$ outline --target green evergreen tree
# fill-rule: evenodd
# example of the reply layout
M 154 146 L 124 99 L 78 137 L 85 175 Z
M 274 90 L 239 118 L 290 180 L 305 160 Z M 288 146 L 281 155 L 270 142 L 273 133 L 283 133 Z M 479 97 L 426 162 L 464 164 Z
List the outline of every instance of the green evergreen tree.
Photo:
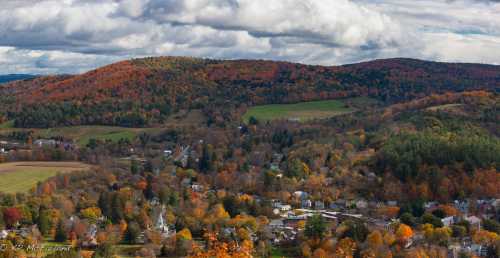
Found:
M 109 192 L 105 191 L 100 194 L 98 201 L 98 206 L 101 210 L 102 214 L 107 217 L 111 217 L 111 203 L 110 196 Z
M 315 215 L 307 219 L 305 227 L 304 234 L 309 238 L 314 239 L 312 238 L 320 239 L 324 237 L 326 233 L 327 228 L 326 227 L 326 223 L 324 219 L 321 215 Z
M 212 163 L 214 158 L 214 154 L 212 145 L 208 144 L 204 144 L 206 145 L 203 145 L 202 156 L 199 162 L 199 165 L 200 171 L 205 173 L 210 171 L 213 169 L 213 165 Z
M 111 205 L 111 219 L 115 224 L 120 222 L 124 217 L 123 208 L 124 210 L 124 205 L 123 201 L 121 197 L 118 193 L 114 193 L 112 198 Z
M 37 224 L 40 232 L 45 236 L 48 236 L 51 226 L 50 217 L 48 216 L 48 212 L 45 210 L 41 210 L 39 214 L 40 214 L 38 218 Z
M 139 172 L 139 164 L 137 160 L 133 160 L 131 161 L 131 165 L 130 169 L 132 174 L 138 174 Z
M 56 228 L 56 230 L 54 240 L 57 242 L 65 242 L 68 238 L 67 232 L 66 231 L 64 227 L 63 221 L 61 220 L 60 220 Z
M 124 241 L 127 243 L 131 244 L 135 244 L 140 234 L 140 229 L 139 225 L 135 222 L 130 222 L 132 223 L 129 223 L 126 231 L 124 237 Z

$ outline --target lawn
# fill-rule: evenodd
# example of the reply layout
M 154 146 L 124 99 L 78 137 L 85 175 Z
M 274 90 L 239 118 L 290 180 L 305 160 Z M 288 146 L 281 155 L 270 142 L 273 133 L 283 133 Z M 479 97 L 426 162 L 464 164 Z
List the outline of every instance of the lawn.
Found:
M 174 114 L 167 120 L 165 124 L 158 127 L 140 128 L 133 128 L 114 126 L 102 126 L 98 125 L 58 127 L 45 129 L 35 128 L 14 128 L 14 120 L 9 121 L 0 124 L 0 135 L 6 136 L 13 132 L 26 131 L 33 131 L 35 139 L 40 138 L 64 137 L 65 138 L 74 140 L 78 145 L 83 146 L 87 145 L 90 139 L 94 138 L 99 140 L 117 142 L 121 139 L 125 139 L 131 141 L 138 135 L 144 132 L 152 134 L 157 134 L 169 126 L 198 126 L 206 123 L 206 119 L 201 110 L 195 110 L 183 110 Z
M 256 106 L 250 108 L 243 117 L 244 122 L 249 122 L 250 117 L 254 117 L 258 120 L 262 121 L 266 121 L 278 119 L 283 119 L 296 120 L 301 122 L 313 119 L 323 119 L 351 112 L 354 110 L 345 106 L 344 102 L 337 100 L 326 100 L 322 101 L 303 102 L 292 104 L 276 104 Z
M 63 127 L 44 129 L 40 130 L 36 132 L 37 136 L 44 138 L 48 138 L 58 136 L 63 136 L 74 140 L 81 146 L 85 146 L 91 138 L 106 141 L 104 140 L 109 140 L 115 142 L 119 141 L 121 139 L 133 140 L 138 133 L 143 132 L 151 130 L 147 128 L 130 128 L 110 126 L 73 126 L 71 127 Z
M 123 139 L 131 141 L 135 138 L 137 133 L 134 131 L 129 130 L 125 129 L 121 129 L 116 131 L 106 132 L 84 135 L 83 137 L 79 138 L 77 142 L 80 146 L 84 146 L 88 144 L 89 140 L 92 138 L 99 140 L 106 141 L 118 142 L 119 140 Z
M 12 193 L 21 192 L 25 192 L 29 190 L 39 182 L 43 181 L 59 173 L 64 173 L 68 172 L 88 169 L 90 166 L 86 164 L 77 162 L 15 162 L 11 163 L 4 163 L 0 164 L 0 176 L 2 180 L 0 180 L 0 192 Z
M 10 133 L 14 131 L 25 131 L 30 130 L 34 132 L 34 138 L 49 138 L 61 136 L 75 141 L 79 146 L 85 146 L 91 138 L 105 141 L 108 140 L 115 142 L 119 141 L 121 139 L 126 139 L 131 141 L 139 134 L 143 132 L 154 133 L 161 131 L 161 128 L 131 128 L 111 126 L 73 126 L 69 127 L 62 127 L 43 129 L 28 129 L 20 128 L 0 127 L 0 134 L 8 135 Z

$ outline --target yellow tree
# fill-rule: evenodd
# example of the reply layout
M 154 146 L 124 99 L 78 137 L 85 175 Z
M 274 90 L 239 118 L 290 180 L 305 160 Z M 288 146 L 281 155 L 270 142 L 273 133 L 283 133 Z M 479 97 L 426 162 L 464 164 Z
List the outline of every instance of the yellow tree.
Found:
M 474 234 L 472 238 L 474 242 L 479 244 L 486 245 L 490 245 L 496 241 L 500 240 L 500 236 L 497 234 L 496 233 L 484 230 L 479 230 Z
M 382 235 L 379 230 L 376 230 L 372 232 L 367 236 L 367 241 L 368 245 L 370 248 L 375 250 L 382 246 L 384 243 Z
M 250 258 L 254 256 L 252 256 L 253 250 L 253 242 L 244 240 L 240 246 L 234 242 L 230 242 L 228 243 L 216 241 L 212 244 L 210 248 L 206 250 L 199 249 L 195 251 L 196 252 L 192 255 L 188 257 L 193 258 Z
M 317 248 L 313 253 L 313 257 L 316 258 L 327 258 L 329 257 L 326 251 L 321 248 Z
M 205 224 L 210 225 L 221 225 L 225 223 L 230 217 L 229 213 L 225 210 L 222 204 L 216 204 L 207 215 L 205 218 Z
M 83 218 L 84 218 L 88 219 L 92 221 L 96 221 L 101 215 L 101 210 L 97 207 L 89 207 L 87 208 L 80 211 L 80 212 Z
M 384 243 L 384 244 L 389 246 L 393 245 L 396 240 L 396 239 L 395 235 L 391 232 L 385 232 L 383 237 Z
M 355 250 L 356 250 L 356 242 L 350 238 L 347 237 L 340 240 L 337 245 L 335 252 L 336 257 L 339 257 L 352 258 Z
M 182 229 L 181 231 L 177 232 L 176 236 L 180 239 L 185 240 L 192 240 L 192 235 L 189 229 L 187 228 Z

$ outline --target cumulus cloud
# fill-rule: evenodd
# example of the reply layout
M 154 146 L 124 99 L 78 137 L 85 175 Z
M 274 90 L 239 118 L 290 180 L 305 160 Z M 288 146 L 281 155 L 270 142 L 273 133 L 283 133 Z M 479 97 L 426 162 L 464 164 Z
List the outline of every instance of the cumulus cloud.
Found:
M 121 60 L 124 57 L 74 53 L 63 51 L 47 51 L 20 49 L 12 47 L 0 47 L 0 73 L 3 74 L 26 73 L 39 74 L 67 74 L 84 72 L 94 68 Z
M 396 43 L 399 39 L 400 32 L 397 23 L 393 22 L 388 16 L 347 0 L 326 1 L 320 0 L 239 0 L 201 0 L 169 1 L 151 0 L 143 14 L 149 19 L 173 23 L 200 25 L 222 30 L 244 30 L 257 37 L 287 37 L 298 38 L 302 41 L 330 45 L 357 47 L 372 44 L 384 46 Z
M 44 0 L 30 1 L 4 0 L 0 12 L 0 73 L 22 72 L 43 73 L 74 73 L 83 71 L 122 59 L 154 55 L 183 55 L 226 59 L 245 58 L 286 60 L 306 63 L 330 65 L 355 62 L 369 59 L 402 56 L 436 60 L 496 63 L 500 62 L 498 47 L 500 36 L 500 2 L 483 0 L 428 0 L 412 1 L 390 0 Z

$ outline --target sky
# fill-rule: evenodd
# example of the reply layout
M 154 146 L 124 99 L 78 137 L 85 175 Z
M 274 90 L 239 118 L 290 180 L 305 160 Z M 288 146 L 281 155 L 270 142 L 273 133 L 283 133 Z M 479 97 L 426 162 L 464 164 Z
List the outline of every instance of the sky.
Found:
M 309 64 L 336 65 L 382 58 L 405 57 L 448 62 L 467 62 L 500 64 L 500 0 L 35 0 L 0 0 L 0 74 L 19 73 L 44 74 L 79 73 L 121 60 L 149 56 L 189 56 L 220 59 L 257 59 L 282 60 Z

